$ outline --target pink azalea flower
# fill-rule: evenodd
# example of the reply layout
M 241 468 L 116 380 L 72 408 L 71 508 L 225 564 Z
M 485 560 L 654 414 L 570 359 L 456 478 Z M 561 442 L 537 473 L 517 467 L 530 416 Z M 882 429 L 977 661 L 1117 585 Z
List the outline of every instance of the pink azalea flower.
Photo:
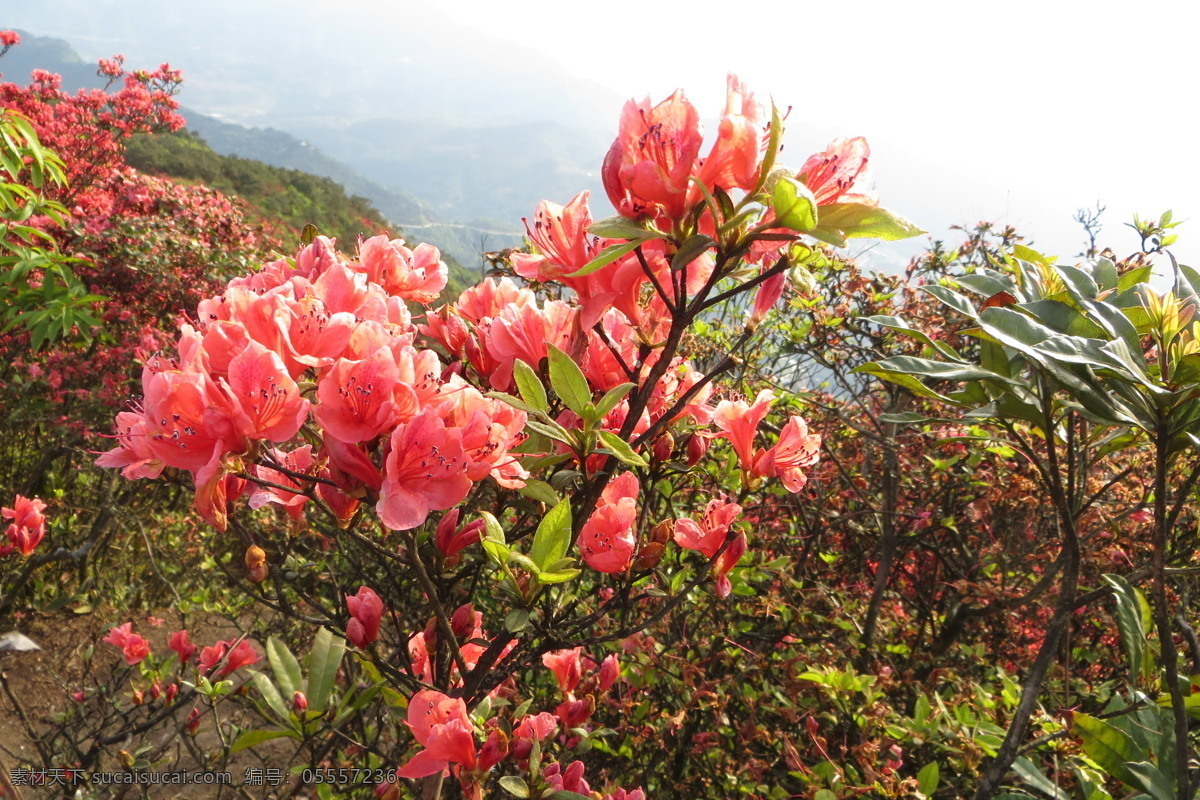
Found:
M 686 211 L 688 185 L 702 142 L 698 113 L 682 92 L 678 91 L 666 100 L 652 108 L 648 98 L 639 102 L 631 100 L 625 105 L 621 116 L 618 135 L 606 156 L 602 168 L 602 180 L 610 201 L 622 216 L 634 219 L 664 215 L 671 221 L 680 220 Z
M 308 500 L 300 484 L 289 475 L 269 467 L 256 465 L 253 469 L 255 477 L 275 485 L 269 486 L 254 484 L 248 501 L 250 508 L 257 509 L 269 504 L 276 504 L 281 506 L 293 520 L 299 520 L 303 515 L 304 506 Z M 272 458 L 281 466 L 291 472 L 308 473 L 314 465 L 311 445 L 306 445 L 286 453 L 275 448 L 270 451 Z M 279 486 L 292 487 L 295 491 L 278 488 Z
M 718 405 L 712 421 L 720 431 L 719 436 L 723 436 L 729 440 L 738 456 L 744 470 L 752 469 L 755 458 L 754 440 L 757 434 L 757 428 L 775 400 L 775 394 L 767 389 L 763 389 L 757 396 L 753 404 L 749 405 L 743 400 L 723 400 Z
M 361 586 L 356 595 L 346 595 L 345 599 L 351 618 L 346 627 L 347 639 L 357 647 L 363 648 L 374 642 L 378 637 L 384 606 L 377 594 L 369 587 Z
M 593 221 L 588 205 L 589 192 L 583 191 L 574 197 L 565 207 L 546 200 L 538 202 L 532 230 L 527 220 L 523 220 L 529 239 L 538 247 L 538 254 L 514 253 L 513 262 L 517 274 L 531 281 L 544 281 L 557 279 L 578 270 L 591 260 L 599 250 L 599 240 L 586 232 Z
M 228 382 L 221 381 L 233 402 L 235 422 L 240 434 L 250 439 L 264 439 L 274 442 L 283 442 L 295 436 L 307 417 L 310 403 L 300 395 L 298 386 L 291 378 L 279 355 L 256 342 L 250 342 L 246 349 L 230 362 Z
M 177 653 L 181 665 L 187 664 L 196 653 L 198 648 L 190 641 L 188 632 L 185 630 L 180 630 L 172 634 L 168 641 L 168 646 Z
M 711 500 L 699 522 L 688 517 L 676 520 L 674 540 L 680 547 L 697 551 L 710 559 L 717 555 L 728 538 L 730 527 L 742 510 L 739 505 L 722 497 Z M 747 548 L 747 541 L 744 533 L 738 533 L 712 565 L 712 573 L 716 579 L 716 588 L 719 596 L 726 598 L 732 589 L 727 574 L 740 560 Z
M 839 203 L 878 206 L 878 196 L 876 192 L 862 188 L 869 180 L 868 168 L 870 149 L 864 137 L 851 138 L 839 138 L 830 143 L 825 151 L 813 155 L 805 162 L 798 175 L 815 197 L 818 207 Z
M 136 665 L 149 656 L 150 650 L 148 642 L 142 636 L 131 633 L 132 623 L 128 622 L 120 626 L 112 628 L 103 641 L 122 649 L 127 665 Z
M 756 101 L 752 92 L 735 75 L 728 75 L 726 106 L 718 128 L 718 137 L 709 155 L 700 162 L 697 178 L 708 188 L 719 187 L 727 191 L 738 189 L 748 191 L 754 188 L 759 178 L 759 166 L 765 143 L 764 129 L 769 120 L 764 108 Z M 699 191 L 694 189 L 692 202 L 699 201 Z
M 426 409 L 409 423 L 398 425 L 391 437 L 384 478 L 377 506 L 379 516 L 384 525 L 393 530 L 409 530 L 423 524 L 431 510 L 447 510 L 464 499 L 470 490 L 472 483 L 465 473 L 466 459 L 462 448 L 460 431 L 446 427 L 433 409 Z
M 116 423 L 118 447 L 100 455 L 95 462 L 98 466 L 111 468 L 120 467 L 122 476 L 128 479 L 149 478 L 158 478 L 166 465 L 155 454 L 148 441 L 146 423 L 143 414 L 126 411 L 117 413 Z
M 543 776 L 548 783 L 550 788 L 559 791 L 573 792 L 587 796 L 591 796 L 591 787 L 584 778 L 585 766 L 583 762 L 577 760 L 572 762 L 564 769 L 559 761 L 546 765 L 543 771 Z
M 483 533 L 484 524 L 482 519 L 478 519 L 459 527 L 460 509 L 454 508 L 444 515 L 437 525 L 435 535 L 435 545 L 446 559 L 448 564 L 452 560 L 457 561 L 456 556 L 465 548 L 480 541 Z
M 478 765 L 472 724 L 464 701 L 460 698 L 452 698 L 434 690 L 423 690 L 416 693 L 410 701 L 406 723 L 423 749 L 410 759 L 396 774 L 401 778 L 419 778 L 440 773 L 451 764 L 459 764 L 470 771 Z
M 224 660 L 224 664 L 216 674 L 216 678 L 224 678 L 238 669 L 258 662 L 262 657 L 248 641 L 243 640 L 234 646 L 232 641 L 219 641 L 212 646 L 203 648 L 200 653 L 199 666 L 201 674 L 207 675 L 219 664 Z
M 41 499 L 17 495 L 12 508 L 0 508 L 0 517 L 13 521 L 7 528 L 6 533 L 13 547 L 25 556 L 30 556 L 44 537 L 46 522 L 42 513 L 47 506 Z
M 433 302 L 448 282 L 448 268 L 440 259 L 440 252 L 430 245 L 421 244 L 414 250 L 408 249 L 402 239 L 388 240 L 386 236 L 380 235 L 365 240 L 359 246 L 359 261 L 371 281 L 381 286 L 390 294 L 415 302 L 426 304 Z
M 582 676 L 581 647 L 550 652 L 543 654 L 542 659 L 543 664 L 552 671 L 563 694 L 570 695 L 578 684 Z
M 624 572 L 628 569 L 633 557 L 635 547 L 634 526 L 637 515 L 636 499 L 640 488 L 637 477 L 631 472 L 626 472 L 608 482 L 595 509 L 581 530 L 578 542 L 584 561 L 596 571 L 608 573 Z
M 755 466 L 756 471 L 764 475 L 773 475 L 779 477 L 787 490 L 793 493 L 799 492 L 806 485 L 807 477 L 802 468 L 813 466 L 818 461 L 822 438 L 819 434 L 810 434 L 805 421 L 800 416 L 792 415 L 780 434 L 777 444 L 763 455 Z
M 541 742 L 552 736 L 558 727 L 558 722 L 553 714 L 545 711 L 535 715 L 526 715 L 513 730 L 513 739 L 511 747 L 511 754 L 519 761 L 523 761 L 529 757 L 534 739 Z
M 729 529 L 742 510 L 741 506 L 722 497 L 710 501 L 699 521 L 686 517 L 676 520 L 673 540 L 681 547 L 699 552 L 711 560 L 726 540 Z
M 395 356 L 388 347 L 379 347 L 372 355 L 362 360 L 339 359 L 318 382 L 315 418 L 329 436 L 348 445 L 368 441 L 393 428 L 398 422 L 410 420 L 419 411 L 416 395 L 412 388 L 401 383 Z
M 601 691 L 608 691 L 620 676 L 620 667 L 618 655 L 614 653 L 606 657 L 600 665 L 598 682 Z

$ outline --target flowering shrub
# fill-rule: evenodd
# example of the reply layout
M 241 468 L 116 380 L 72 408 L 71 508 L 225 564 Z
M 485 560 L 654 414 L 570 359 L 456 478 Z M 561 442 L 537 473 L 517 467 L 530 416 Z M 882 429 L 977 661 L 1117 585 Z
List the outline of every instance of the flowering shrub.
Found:
M 733 591 L 731 571 L 753 545 L 738 517 L 743 502 L 777 478 L 791 492 L 801 491 L 821 443 L 798 415 L 789 415 L 770 437 L 761 429 L 775 396 L 720 398 L 719 382 L 783 292 L 786 276 L 814 253 L 805 236 L 842 243 L 850 236 L 903 237 L 918 230 L 884 210 L 863 184 L 868 152 L 861 140 L 839 140 L 797 172 L 775 165 L 782 122 L 732 76 L 718 136 L 704 157 L 697 112 L 680 92 L 661 104 L 629 103 L 603 169 L 606 191 L 623 216 L 593 223 L 584 193 L 563 206 L 543 201 L 529 229 L 533 252 L 513 255 L 512 269 L 531 284 L 490 278 L 435 309 L 447 273 L 436 249 L 379 236 L 363 241 L 352 257 L 318 236 L 296 254 L 229 281 L 222 292 L 199 303 L 171 352 L 144 361 L 141 402 L 118 416 L 118 445 L 98 461 L 134 479 L 190 472 L 196 511 L 219 531 L 236 532 L 247 544 L 247 586 L 278 608 L 311 605 L 324 628 L 345 631 L 365 677 L 394 689 L 387 697 L 404 704 L 414 749 L 396 776 L 421 780 L 425 796 L 439 796 L 444 774 L 453 776 L 467 795 L 479 798 L 496 772 L 502 789 L 522 798 L 591 791 L 580 761 L 549 763 L 542 754 L 580 752 L 618 668 L 601 644 L 627 639 L 685 604 L 710 575 L 722 598 Z M 740 339 L 721 359 L 699 364 L 687 356 L 687 336 L 704 317 L 752 296 L 752 310 Z M 336 555 L 322 557 L 302 540 L 254 535 L 237 520 L 243 496 L 252 508 L 275 507 L 318 531 Z M 519 674 L 539 664 L 552 668 L 563 697 L 554 712 L 511 713 Z M 613 785 L 619 771 L 603 776 L 611 796 L 638 797 L 642 792 Z M 581 693 L 585 653 L 597 678 Z M 301 565 L 311 558 L 333 571 L 324 578 Z M 379 558 L 408 578 L 383 578 Z M 347 593 L 354 571 L 375 575 Z M 383 783 L 378 794 L 391 797 L 400 787 Z

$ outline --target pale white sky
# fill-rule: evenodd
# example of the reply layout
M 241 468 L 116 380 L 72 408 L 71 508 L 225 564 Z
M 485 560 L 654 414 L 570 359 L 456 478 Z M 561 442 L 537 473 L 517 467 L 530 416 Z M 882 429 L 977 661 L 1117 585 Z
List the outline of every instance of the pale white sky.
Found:
M 1124 253 L 1137 247 L 1136 235 L 1121 226 L 1136 210 L 1145 216 L 1170 208 L 1184 220 L 1178 253 L 1193 264 L 1200 260 L 1200 112 L 1194 38 L 1200 13 L 1183 3 L 1031 2 L 794 2 L 607 0 L 602 4 L 477 0 L 460 0 L 437 8 L 459 22 L 545 53 L 573 72 L 614 89 L 621 95 L 660 98 L 682 86 L 706 117 L 715 117 L 723 104 L 724 73 L 736 72 L 756 90 L 794 108 L 789 124 L 792 162 L 819 148 L 833 135 L 865 135 L 871 141 L 884 203 L 912 216 L 931 230 L 984 217 L 1021 224 L 1048 251 L 1068 258 L 1080 250 L 1083 231 L 1070 219 L 1077 208 L 1105 201 L 1105 239 Z

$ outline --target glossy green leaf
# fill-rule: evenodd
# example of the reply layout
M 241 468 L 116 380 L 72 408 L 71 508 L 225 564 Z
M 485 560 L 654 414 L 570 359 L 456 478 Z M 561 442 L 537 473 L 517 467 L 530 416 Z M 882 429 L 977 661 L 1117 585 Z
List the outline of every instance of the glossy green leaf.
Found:
M 613 216 L 594 221 L 587 230 L 588 235 L 611 239 L 623 239 L 627 240 L 647 238 L 651 233 L 644 224 L 619 216 Z
M 565 276 L 572 278 L 585 276 L 596 272 L 628 254 L 650 239 L 644 238 L 630 241 L 620 244 L 611 245 L 603 250 L 594 258 L 578 270 Z
M 800 232 L 808 232 L 817 226 L 817 206 L 814 196 L 804 183 L 795 178 L 782 178 L 775 186 L 773 194 L 773 209 L 777 223 L 781 226 Z
M 282 738 L 288 738 L 299 740 L 303 738 L 298 732 L 291 730 L 268 730 L 257 729 L 246 731 L 239 735 L 229 750 L 229 756 L 246 749 L 272 740 Z
M 649 466 L 648 462 L 632 448 L 630 444 L 616 434 L 601 429 L 597 433 L 602 443 L 619 461 L 630 466 L 643 467 Z
M 513 365 L 513 377 L 522 400 L 529 406 L 539 411 L 546 412 L 549 407 L 546 391 L 540 379 L 534 369 L 523 360 L 517 359 Z
M 317 712 L 324 711 L 333 689 L 337 672 L 345 652 L 345 641 L 336 636 L 327 628 L 322 627 L 315 636 L 308 660 L 308 668 L 307 697 L 310 709 Z
M 1132 785 L 1132 780 L 1136 779 L 1126 766 L 1129 763 L 1145 759 L 1145 754 L 1127 734 L 1106 722 L 1082 713 L 1074 713 L 1072 725 L 1072 733 L 1081 740 L 1083 751 L 1110 775 L 1127 784 Z
M 540 572 L 564 556 L 570 544 L 572 529 L 572 518 L 570 500 L 563 500 L 547 513 L 540 522 L 533 538 L 531 557 Z
M 705 234 L 694 234 L 683 243 L 672 257 L 670 266 L 674 270 L 680 270 L 701 256 L 716 244 L 715 240 Z
M 550 381 L 553 389 L 571 411 L 583 418 L 591 399 L 591 392 L 586 379 L 578 364 L 565 353 L 552 345 L 547 345 Z
M 545 504 L 550 506 L 554 506 L 558 504 L 560 500 L 558 493 L 545 481 L 534 479 L 527 479 L 524 486 L 518 490 L 521 495 Z
M 817 228 L 821 230 L 831 229 L 838 231 L 846 238 L 871 238 L 891 241 L 906 239 L 923 234 L 925 231 L 907 219 L 881 207 L 858 204 L 832 204 L 820 208 Z
M 514 797 L 521 798 L 528 798 L 530 795 L 529 789 L 525 781 L 519 777 L 510 775 L 499 778 L 499 785 L 506 792 Z
M 1141 678 L 1148 678 L 1151 665 L 1148 656 L 1148 632 L 1152 627 L 1151 608 L 1142 593 L 1122 576 L 1107 574 L 1101 577 L 1112 588 L 1116 606 L 1116 615 L 1119 633 L 1127 655 L 1131 683 L 1136 686 Z
M 303 679 L 299 662 L 282 641 L 278 637 L 272 636 L 268 638 L 266 650 L 273 674 L 281 689 L 283 696 L 290 698 L 296 690 L 300 690 L 303 684 Z
M 919 771 L 917 777 L 918 787 L 918 791 L 922 794 L 928 797 L 933 795 L 939 785 L 940 775 L 939 767 L 937 762 L 930 762 Z
M 251 675 L 251 679 L 273 713 L 282 721 L 287 721 L 289 717 L 289 708 L 277 688 L 268 676 L 260 672 L 254 671 Z
M 632 383 L 624 383 L 616 386 L 606 392 L 604 396 L 595 404 L 595 414 L 598 419 L 602 419 L 618 405 L 636 385 Z

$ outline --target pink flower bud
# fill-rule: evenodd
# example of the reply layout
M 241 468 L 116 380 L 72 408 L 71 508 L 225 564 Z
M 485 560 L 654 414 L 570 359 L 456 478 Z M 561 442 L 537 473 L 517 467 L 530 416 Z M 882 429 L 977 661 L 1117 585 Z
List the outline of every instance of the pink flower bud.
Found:
M 198 708 L 193 707 L 188 716 L 185 725 L 186 732 L 191 735 L 195 735 L 199 729 L 200 719 L 200 712 Z
M 293 693 L 292 702 L 292 709 L 297 715 L 301 715 L 308 709 L 309 705 L 306 697 L 304 693 L 298 690 Z
M 614 653 L 606 657 L 600 666 L 599 675 L 599 684 L 601 691 L 608 691 L 620 676 L 620 669 L 618 656 Z

